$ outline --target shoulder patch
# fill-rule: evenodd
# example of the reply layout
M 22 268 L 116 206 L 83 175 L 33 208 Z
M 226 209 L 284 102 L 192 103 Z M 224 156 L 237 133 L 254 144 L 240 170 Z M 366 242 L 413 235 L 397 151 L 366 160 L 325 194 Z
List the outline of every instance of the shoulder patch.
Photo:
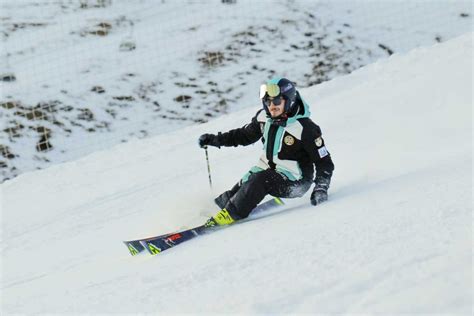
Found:
M 321 137 L 319 137 L 315 139 L 315 143 L 317 147 L 321 147 L 323 143 L 323 141 Z

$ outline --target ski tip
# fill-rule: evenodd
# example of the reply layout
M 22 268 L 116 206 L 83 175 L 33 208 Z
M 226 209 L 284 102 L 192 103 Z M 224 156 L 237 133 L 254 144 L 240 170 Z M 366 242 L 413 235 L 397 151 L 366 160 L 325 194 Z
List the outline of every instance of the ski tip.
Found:
M 127 247 L 131 255 L 134 256 L 138 255 L 138 254 L 145 249 L 142 248 L 137 246 L 130 242 L 124 242 L 124 243 Z

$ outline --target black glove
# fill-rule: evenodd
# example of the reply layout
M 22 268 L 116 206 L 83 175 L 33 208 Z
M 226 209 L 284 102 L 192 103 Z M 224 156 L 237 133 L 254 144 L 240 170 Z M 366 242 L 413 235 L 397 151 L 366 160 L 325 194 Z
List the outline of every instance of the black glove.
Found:
M 204 134 L 199 137 L 199 141 L 198 142 L 200 147 L 203 148 L 209 145 L 212 146 L 219 147 L 220 149 L 220 144 L 216 135 L 212 134 Z
M 311 195 L 311 204 L 313 205 L 317 205 L 326 201 L 327 201 L 328 197 L 327 191 L 328 191 L 330 185 L 332 174 L 332 172 L 323 172 L 324 176 L 317 176 L 315 180 L 315 186 Z
M 316 206 L 317 205 L 323 202 L 327 201 L 328 197 L 327 190 L 323 188 L 321 188 L 315 187 L 311 195 L 311 204 Z

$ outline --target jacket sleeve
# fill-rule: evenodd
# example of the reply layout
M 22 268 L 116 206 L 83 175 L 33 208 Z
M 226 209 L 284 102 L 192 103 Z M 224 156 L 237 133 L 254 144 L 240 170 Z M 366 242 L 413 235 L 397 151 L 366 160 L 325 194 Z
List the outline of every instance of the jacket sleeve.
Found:
M 242 145 L 245 146 L 254 143 L 259 140 L 262 136 L 262 131 L 260 126 L 261 122 L 258 122 L 257 117 L 261 111 L 259 111 L 252 119 L 250 123 L 240 128 L 231 130 L 227 132 L 223 133 L 219 132 L 217 136 L 220 146 L 226 146 L 226 147 Z
M 323 185 L 326 189 L 329 188 L 330 181 L 334 170 L 334 165 L 331 156 L 326 147 L 325 144 L 320 127 L 310 120 L 305 125 L 303 131 L 302 140 L 305 151 L 307 152 L 316 169 L 316 175 L 314 181 L 318 185 Z

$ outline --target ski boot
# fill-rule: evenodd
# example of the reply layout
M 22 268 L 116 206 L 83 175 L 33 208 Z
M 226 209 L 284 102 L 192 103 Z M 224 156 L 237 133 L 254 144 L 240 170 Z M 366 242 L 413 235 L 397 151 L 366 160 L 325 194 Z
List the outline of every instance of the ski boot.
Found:
M 207 220 L 204 226 L 207 227 L 222 226 L 229 225 L 235 222 L 235 221 L 231 216 L 228 211 L 224 208 L 225 209 L 220 210 L 217 214 Z

